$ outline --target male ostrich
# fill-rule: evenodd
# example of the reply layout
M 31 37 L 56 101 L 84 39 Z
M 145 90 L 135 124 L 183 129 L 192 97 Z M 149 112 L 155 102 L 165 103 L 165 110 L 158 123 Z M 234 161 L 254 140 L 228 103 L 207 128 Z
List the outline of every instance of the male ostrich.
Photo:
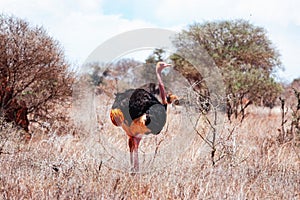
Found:
M 112 106 L 112 109 L 110 113 L 110 117 L 112 122 L 115 126 L 120 126 L 125 131 L 129 138 L 128 142 L 130 153 L 130 162 L 134 172 L 139 172 L 138 150 L 139 144 L 141 139 L 144 134 L 152 134 L 156 135 L 160 133 L 164 126 L 166 122 L 166 114 L 167 106 L 168 102 L 171 103 L 167 97 L 165 91 L 164 85 L 161 78 L 161 71 L 165 68 L 172 65 L 162 62 L 158 62 L 156 66 L 156 71 L 159 87 L 159 91 L 162 103 L 151 93 L 142 88 L 125 90 L 125 92 L 116 94 L 116 99 Z

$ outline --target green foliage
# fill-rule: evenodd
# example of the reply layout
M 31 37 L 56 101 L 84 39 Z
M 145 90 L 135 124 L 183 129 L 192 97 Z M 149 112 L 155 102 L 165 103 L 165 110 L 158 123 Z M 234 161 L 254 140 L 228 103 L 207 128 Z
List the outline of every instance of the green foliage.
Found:
M 229 21 L 207 22 L 202 24 L 196 23 L 190 26 L 188 30 L 184 30 L 178 34 L 174 42 L 177 48 L 189 48 L 191 52 L 195 51 L 200 52 L 199 55 L 204 54 L 199 49 L 205 50 L 215 63 L 221 70 L 226 88 L 227 95 L 237 99 L 229 99 L 230 107 L 237 107 L 240 98 L 246 97 L 255 103 L 271 107 L 274 106 L 275 101 L 282 90 L 281 86 L 274 80 L 273 75 L 277 70 L 281 69 L 281 63 L 279 58 L 279 54 L 272 44 L 263 28 L 255 26 L 244 20 Z

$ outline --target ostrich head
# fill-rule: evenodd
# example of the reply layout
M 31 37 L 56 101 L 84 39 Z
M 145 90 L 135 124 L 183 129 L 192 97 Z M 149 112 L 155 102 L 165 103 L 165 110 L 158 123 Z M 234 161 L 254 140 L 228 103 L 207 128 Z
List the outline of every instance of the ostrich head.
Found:
M 164 86 L 161 76 L 161 73 L 164 68 L 172 66 L 170 65 L 172 64 L 168 64 L 164 62 L 158 62 L 156 66 L 156 72 L 159 85 L 161 100 L 162 98 L 162 104 L 167 104 L 167 100 Z

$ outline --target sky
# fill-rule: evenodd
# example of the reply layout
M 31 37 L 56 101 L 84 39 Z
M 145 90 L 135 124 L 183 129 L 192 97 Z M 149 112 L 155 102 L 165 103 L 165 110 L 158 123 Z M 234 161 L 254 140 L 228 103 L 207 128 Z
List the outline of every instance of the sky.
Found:
M 140 28 L 160 28 L 178 31 L 185 29 L 191 24 L 197 22 L 201 23 L 209 21 L 224 20 L 244 19 L 257 26 L 265 28 L 270 39 L 281 55 L 281 60 L 285 69 L 284 72 L 279 73 L 279 77 L 285 81 L 291 81 L 295 78 L 300 78 L 300 59 L 298 59 L 300 52 L 300 15 L 297 13 L 300 8 L 300 0 L 294 0 L 215 0 L 142 0 L 42 0 L 0 0 L 0 13 L 11 15 L 24 19 L 34 25 L 42 26 L 54 39 L 58 40 L 65 51 L 66 58 L 74 65 L 81 65 L 91 52 L 102 43 L 116 35 L 128 31 Z

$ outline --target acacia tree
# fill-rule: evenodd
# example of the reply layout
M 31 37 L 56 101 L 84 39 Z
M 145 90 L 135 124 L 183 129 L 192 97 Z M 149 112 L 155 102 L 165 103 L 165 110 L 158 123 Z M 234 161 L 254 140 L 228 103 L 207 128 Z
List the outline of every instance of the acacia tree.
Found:
M 177 48 L 191 48 L 191 50 L 202 47 L 214 61 L 221 71 L 226 88 L 227 96 L 227 111 L 229 119 L 233 113 L 237 117 L 238 108 L 241 104 L 243 98 L 247 97 L 252 102 L 262 105 L 272 107 L 281 91 L 281 86 L 274 80 L 273 73 L 282 68 L 278 53 L 271 42 L 268 38 L 266 32 L 263 28 L 255 26 L 244 20 L 236 20 L 234 21 L 228 21 L 208 22 L 203 24 L 195 23 L 185 30 L 178 34 L 174 42 Z
M 29 120 L 37 122 L 46 121 L 51 123 L 58 119 L 62 120 L 63 116 L 58 114 L 55 110 L 55 105 L 65 103 L 67 98 L 71 95 L 71 87 L 73 80 L 72 75 L 68 70 L 68 65 L 65 60 L 62 50 L 57 41 L 48 36 L 46 32 L 43 28 L 30 26 L 29 23 L 19 18 L 0 15 L 0 79 L 2 83 L 2 88 L 7 88 L 2 90 L 1 95 L 1 102 L 0 109 L 3 116 L 11 108 L 10 102 L 16 101 L 19 105 L 21 101 L 24 107 L 27 111 L 26 116 L 30 115 Z M 4 97 L 9 99 L 3 101 Z

